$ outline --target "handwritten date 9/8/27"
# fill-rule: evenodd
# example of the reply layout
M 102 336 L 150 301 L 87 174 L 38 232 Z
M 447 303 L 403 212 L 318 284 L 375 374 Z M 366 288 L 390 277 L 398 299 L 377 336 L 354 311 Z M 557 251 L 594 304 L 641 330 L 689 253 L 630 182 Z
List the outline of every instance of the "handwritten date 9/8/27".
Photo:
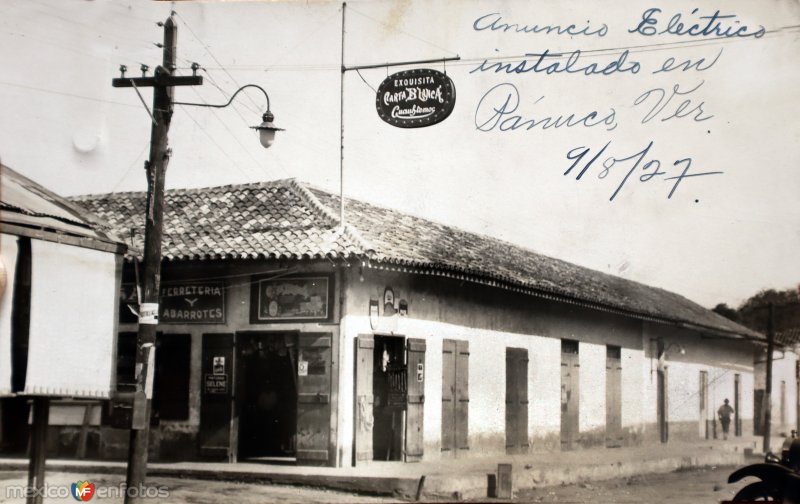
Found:
M 686 158 L 675 160 L 670 168 L 665 167 L 666 163 L 662 163 L 660 159 L 655 159 L 649 154 L 655 142 L 651 141 L 643 149 L 631 155 L 624 157 L 608 156 L 598 165 L 599 171 L 597 175 L 598 179 L 605 179 L 612 171 L 617 172 L 616 166 L 629 165 L 621 180 L 609 199 L 613 201 L 638 168 L 643 172 L 638 178 L 640 182 L 648 182 L 657 177 L 663 177 L 662 181 L 674 181 L 666 199 L 671 199 L 683 180 L 695 177 L 722 174 L 722 171 L 716 171 L 689 173 L 692 166 L 692 158 Z M 583 146 L 573 148 L 567 153 L 566 159 L 574 161 L 564 173 L 565 177 L 576 169 L 580 169 L 574 179 L 579 180 L 587 173 L 594 163 L 600 159 L 609 147 L 612 141 L 608 141 L 598 152 L 594 153 L 592 148 Z M 680 171 L 676 176 L 671 174 Z

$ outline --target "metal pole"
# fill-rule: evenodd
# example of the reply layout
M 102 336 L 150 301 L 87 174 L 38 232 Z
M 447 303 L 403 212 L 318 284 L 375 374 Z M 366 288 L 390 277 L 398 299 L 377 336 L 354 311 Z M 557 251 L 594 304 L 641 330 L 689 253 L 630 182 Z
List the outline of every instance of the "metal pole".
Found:
M 763 452 L 766 453 L 770 450 L 771 424 L 771 403 L 772 381 L 773 356 L 774 350 L 774 304 L 769 302 L 769 310 L 767 326 L 767 337 L 768 341 L 767 352 L 766 375 L 765 404 L 764 427 Z
M 341 66 L 340 89 L 340 226 L 343 230 L 345 224 L 344 207 L 344 117 L 344 81 L 346 69 L 344 64 L 345 52 L 345 26 L 346 2 L 342 3 L 342 20 L 341 43 Z
M 145 229 L 143 288 L 142 303 L 155 305 L 156 316 L 158 312 L 160 278 L 164 181 L 170 153 L 168 146 L 168 132 L 173 109 L 173 90 L 171 86 L 154 85 L 153 114 L 156 123 L 151 127 L 151 141 L 149 161 L 147 165 L 148 190 Z M 138 394 L 145 393 L 148 400 L 134 403 L 133 418 L 145 419 L 131 430 L 127 476 L 126 504 L 142 501 L 141 490 L 145 482 L 148 456 L 149 418 L 152 389 L 152 375 L 155 353 L 157 319 L 148 321 L 140 315 L 137 340 L 136 369 L 136 389 Z M 156 69 L 156 75 L 171 74 L 176 66 L 177 25 L 171 15 L 164 24 L 163 65 Z

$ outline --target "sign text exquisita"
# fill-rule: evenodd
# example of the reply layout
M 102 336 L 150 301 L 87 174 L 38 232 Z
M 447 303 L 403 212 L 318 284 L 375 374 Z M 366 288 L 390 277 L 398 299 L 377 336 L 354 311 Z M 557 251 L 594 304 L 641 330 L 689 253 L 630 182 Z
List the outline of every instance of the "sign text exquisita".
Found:
M 415 128 L 428 126 L 439 123 L 448 117 L 453 110 L 455 103 L 455 88 L 452 80 L 443 73 L 430 69 L 416 69 L 396 73 L 389 76 L 381 83 L 376 94 L 376 105 L 377 111 L 382 120 L 394 126 L 404 128 Z

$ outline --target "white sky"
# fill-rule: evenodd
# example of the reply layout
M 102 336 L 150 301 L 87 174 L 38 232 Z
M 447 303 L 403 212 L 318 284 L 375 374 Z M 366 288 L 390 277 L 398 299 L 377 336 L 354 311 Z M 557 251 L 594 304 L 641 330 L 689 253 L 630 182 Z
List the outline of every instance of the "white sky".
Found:
M 665 2 L 656 17 L 659 31 L 679 12 L 686 27 L 720 8 L 722 27 L 763 26 L 768 34 L 758 38 L 631 34 L 652 2 L 619 2 L 599 8 L 592 2 L 487 0 L 348 1 L 346 21 L 345 61 L 348 66 L 458 56 L 463 60 L 445 65 L 458 90 L 455 112 L 441 124 L 416 130 L 397 129 L 379 120 L 373 89 L 389 74 L 406 68 L 382 68 L 345 74 L 345 191 L 348 195 L 524 245 L 542 253 L 683 294 L 709 307 L 721 301 L 736 305 L 762 288 L 793 288 L 800 280 L 800 133 L 798 89 L 800 36 L 800 5 L 795 2 Z M 240 95 L 229 109 L 176 108 L 169 137 L 174 154 L 168 169 L 167 187 L 192 187 L 240 183 L 292 177 L 338 192 L 341 29 L 341 2 L 180 2 L 13 0 L 0 3 L 0 158 L 5 164 L 64 195 L 146 189 L 143 167 L 150 135 L 149 117 L 133 90 L 110 87 L 121 63 L 135 76 L 142 62 L 153 68 L 161 61 L 161 30 L 155 24 L 177 9 L 179 68 L 184 75 L 193 60 L 205 67 L 203 87 L 177 89 L 176 100 L 221 103 L 239 86 L 252 82 L 268 89 L 277 125 L 286 129 L 269 151 L 261 148 L 249 126 L 259 123 L 265 100 L 257 93 Z M 603 75 L 473 72 L 485 58 L 502 58 L 516 65 L 526 53 L 582 51 L 578 66 L 612 63 L 627 46 L 627 61 L 640 63 L 640 72 Z M 582 126 L 510 131 L 476 129 L 501 105 L 512 83 L 521 98 L 516 113 L 526 119 L 615 112 L 615 129 Z M 605 37 L 475 30 L 476 19 L 494 12 L 510 23 L 608 28 Z M 620 161 L 600 180 L 601 162 L 611 156 L 621 159 L 638 153 L 653 141 L 646 160 L 659 159 L 665 175 L 640 183 L 641 164 L 612 202 L 608 199 L 634 163 Z M 565 154 L 576 147 L 591 147 L 587 160 L 610 141 L 610 146 L 580 181 L 563 174 L 570 164 Z M 654 120 L 641 124 L 658 91 L 636 106 L 636 98 L 652 88 L 671 92 L 675 85 L 691 94 L 673 98 Z M 667 58 L 711 61 L 720 56 L 710 69 L 654 73 Z M 725 172 L 682 180 L 671 199 L 666 197 L 684 165 L 674 161 L 691 157 L 690 173 Z M 704 122 L 687 117 L 662 121 L 688 99 L 687 112 L 702 103 Z M 443 71 L 444 64 L 425 65 Z

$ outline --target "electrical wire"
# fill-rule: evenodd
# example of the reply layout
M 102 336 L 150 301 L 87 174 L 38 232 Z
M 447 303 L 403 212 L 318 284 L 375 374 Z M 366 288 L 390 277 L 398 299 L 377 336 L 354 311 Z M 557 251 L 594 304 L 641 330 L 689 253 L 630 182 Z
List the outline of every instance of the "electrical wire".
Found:
M 352 7 L 347 11 L 351 11 L 380 25 L 397 31 L 403 34 L 426 44 L 454 55 L 458 55 L 458 52 L 450 50 L 404 30 L 400 29 L 395 26 L 370 16 Z
M 234 77 L 233 77 L 216 57 L 213 53 L 208 45 L 204 43 L 194 31 L 182 15 L 178 12 L 174 11 L 176 15 L 197 41 L 197 42 L 201 44 L 208 55 L 214 60 L 217 65 L 219 65 L 226 74 L 233 82 L 237 88 L 241 87 Z M 248 95 L 246 95 L 254 106 L 258 107 L 258 104 Z
M 225 150 L 207 130 L 195 119 L 193 115 L 189 111 L 187 106 L 179 105 L 186 114 L 209 139 L 225 157 L 227 157 L 231 165 L 242 174 L 245 178 L 249 180 L 250 178 Z
M 4 81 L 0 81 L 0 85 L 20 88 L 34 91 L 64 96 L 96 102 L 123 106 L 135 108 L 139 108 L 139 104 L 134 104 L 119 102 L 86 96 L 43 88 L 9 82 Z
M 114 193 L 121 184 L 128 176 L 133 167 L 134 167 L 141 158 L 150 145 L 148 140 L 143 147 L 139 153 L 130 164 L 126 169 L 123 174 L 109 192 Z

